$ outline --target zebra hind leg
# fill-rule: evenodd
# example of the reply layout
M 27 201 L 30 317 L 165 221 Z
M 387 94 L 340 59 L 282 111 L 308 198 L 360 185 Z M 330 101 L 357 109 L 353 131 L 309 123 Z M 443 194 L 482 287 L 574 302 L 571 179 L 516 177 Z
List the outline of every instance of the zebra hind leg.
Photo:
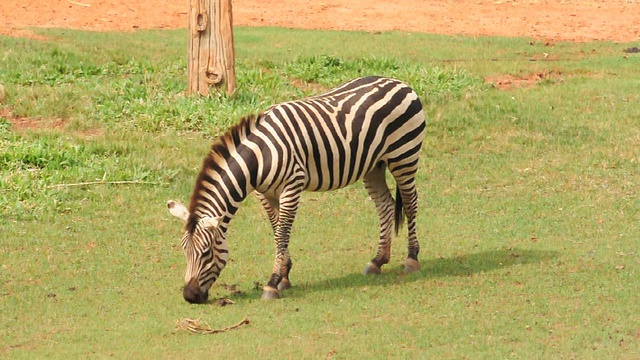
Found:
M 401 166 L 391 170 L 398 187 L 398 191 L 401 198 L 396 200 L 402 202 L 402 208 L 404 209 L 408 231 L 408 255 L 405 264 L 405 272 L 410 273 L 420 270 L 420 264 L 418 260 L 418 256 L 420 249 L 416 231 L 417 203 L 418 198 L 415 180 L 415 175 L 417 170 L 415 166 Z
M 375 204 L 379 218 L 380 224 L 380 234 L 378 248 L 376 255 L 368 264 L 363 272 L 365 274 L 379 274 L 383 265 L 389 262 L 391 254 L 392 230 L 394 215 L 394 202 L 387 185 L 385 178 L 385 173 L 386 167 L 384 163 L 381 163 L 364 177 L 363 180 L 368 193 Z

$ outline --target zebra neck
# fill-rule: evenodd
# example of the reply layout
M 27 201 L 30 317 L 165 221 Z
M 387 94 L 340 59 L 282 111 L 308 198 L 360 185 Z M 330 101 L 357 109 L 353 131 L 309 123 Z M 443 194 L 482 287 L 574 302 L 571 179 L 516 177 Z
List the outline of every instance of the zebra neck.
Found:
M 228 144 L 223 148 L 214 148 L 205 159 L 191 199 L 190 212 L 199 218 L 212 217 L 220 220 L 222 229 L 226 231 L 227 226 L 237 211 L 242 201 L 254 190 L 257 167 L 254 154 L 241 144 L 236 145 Z

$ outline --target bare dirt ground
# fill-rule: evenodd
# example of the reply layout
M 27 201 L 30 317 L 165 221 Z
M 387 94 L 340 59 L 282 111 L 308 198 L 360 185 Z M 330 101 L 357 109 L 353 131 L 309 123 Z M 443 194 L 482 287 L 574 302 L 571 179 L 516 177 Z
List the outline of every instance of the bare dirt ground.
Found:
M 233 0 L 234 24 L 238 26 L 272 26 L 296 28 L 377 31 L 397 30 L 428 33 L 477 35 L 524 36 L 551 41 L 567 40 L 574 41 L 609 40 L 620 42 L 640 41 L 640 0 L 381 0 Z M 186 27 L 190 0 L 0 0 L 0 34 L 16 36 L 33 36 L 28 27 L 57 27 L 104 31 Z

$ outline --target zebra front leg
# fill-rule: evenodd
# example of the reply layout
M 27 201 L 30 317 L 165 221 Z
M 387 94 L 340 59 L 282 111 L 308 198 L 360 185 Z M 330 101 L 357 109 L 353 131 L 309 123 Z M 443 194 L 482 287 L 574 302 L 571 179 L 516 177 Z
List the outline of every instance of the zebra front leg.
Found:
M 279 200 L 270 196 L 257 192 L 256 193 L 268 216 L 271 224 L 274 235 L 275 236 L 276 231 L 278 222 L 279 214 Z M 292 262 L 289 255 L 288 257 L 287 255 L 288 261 L 285 265 L 284 270 L 281 281 L 278 285 L 278 290 L 285 290 L 290 288 L 291 284 L 288 277 L 289 272 L 292 266 Z
M 255 192 L 266 212 L 272 227 L 273 232 L 275 233 L 277 225 L 279 213 L 279 202 L 277 198 L 269 197 L 261 192 Z
M 383 162 L 364 177 L 363 180 L 368 193 L 375 204 L 379 218 L 380 224 L 380 233 L 378 249 L 375 257 L 367 265 L 363 273 L 365 274 L 380 274 L 382 265 L 388 263 L 391 255 L 392 229 L 394 214 L 394 202 L 387 185 L 385 178 L 385 171 L 386 167 Z
M 288 246 L 292 225 L 298 208 L 302 185 L 288 191 L 284 192 L 280 198 L 279 205 L 279 212 L 277 224 L 275 228 L 274 235 L 276 247 L 276 253 L 274 265 L 271 277 L 267 283 L 263 288 L 262 299 L 267 300 L 276 299 L 280 297 L 280 291 L 290 288 L 289 273 L 293 264 L 288 250 Z

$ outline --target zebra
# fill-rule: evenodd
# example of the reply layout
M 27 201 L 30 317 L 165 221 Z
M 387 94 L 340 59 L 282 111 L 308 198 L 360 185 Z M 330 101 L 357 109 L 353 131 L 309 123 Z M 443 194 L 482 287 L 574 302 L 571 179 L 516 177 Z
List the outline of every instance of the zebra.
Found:
M 274 234 L 276 253 L 272 274 L 262 290 L 262 300 L 278 299 L 282 291 L 291 287 L 289 278 L 292 262 L 288 248 L 291 229 L 303 191 L 326 191 L 342 188 L 362 179 L 370 198 L 375 204 L 379 218 L 380 232 L 377 254 L 365 267 L 364 274 L 378 274 L 390 258 L 393 224 L 397 235 L 406 215 L 408 232 L 408 255 L 405 261 L 405 272 L 419 271 L 418 255 L 420 248 L 416 233 L 417 196 L 416 181 L 420 153 L 426 130 L 426 123 L 421 102 L 415 91 L 401 81 L 385 77 L 372 76 L 354 79 L 322 94 L 274 105 L 262 113 L 245 117 L 214 142 L 204 160 L 191 197 L 189 207 L 171 199 L 167 203 L 170 213 L 184 222 L 182 245 L 187 261 L 183 298 L 190 303 L 205 303 L 211 287 L 228 261 L 227 229 L 241 202 L 252 192 L 256 193 L 267 214 Z M 388 169 L 396 183 L 396 197 L 395 202 L 384 177 Z

